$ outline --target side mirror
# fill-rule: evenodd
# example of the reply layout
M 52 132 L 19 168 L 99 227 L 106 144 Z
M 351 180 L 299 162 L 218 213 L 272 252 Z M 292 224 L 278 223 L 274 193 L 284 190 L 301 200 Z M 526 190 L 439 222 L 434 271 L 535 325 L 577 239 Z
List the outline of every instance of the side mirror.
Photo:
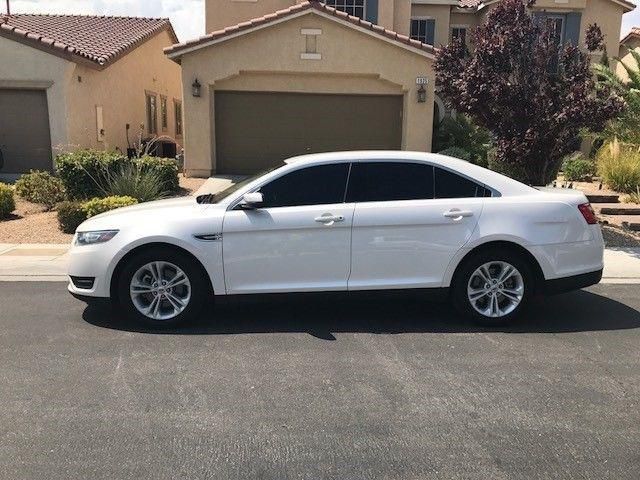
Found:
M 243 196 L 243 200 L 240 204 L 241 208 L 246 209 L 252 209 L 259 208 L 262 204 L 264 200 L 263 198 L 263 194 L 259 192 L 255 192 L 251 193 L 248 193 Z

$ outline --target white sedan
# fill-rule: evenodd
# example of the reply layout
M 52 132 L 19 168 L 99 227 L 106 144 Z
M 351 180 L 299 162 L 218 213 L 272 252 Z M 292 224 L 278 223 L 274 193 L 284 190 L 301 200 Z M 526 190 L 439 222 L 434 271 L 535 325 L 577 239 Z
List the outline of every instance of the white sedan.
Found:
M 565 190 L 554 193 L 535 189 L 491 171 L 457 159 L 428 153 L 371 151 L 321 154 L 292 158 L 281 167 L 249 179 L 218 194 L 153 202 L 117 210 L 91 218 L 78 228 L 70 254 L 69 291 L 80 299 L 110 298 L 132 318 L 154 325 L 173 325 L 196 316 L 211 295 L 398 289 L 446 289 L 457 310 L 485 324 L 504 324 L 518 315 L 534 295 L 577 289 L 600 282 L 603 268 L 603 238 L 593 211 L 583 193 Z

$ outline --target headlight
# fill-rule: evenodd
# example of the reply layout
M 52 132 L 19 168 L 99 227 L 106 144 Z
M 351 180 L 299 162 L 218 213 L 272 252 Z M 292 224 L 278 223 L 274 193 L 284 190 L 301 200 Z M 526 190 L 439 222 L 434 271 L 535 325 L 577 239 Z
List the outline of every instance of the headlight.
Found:
M 81 232 L 76 233 L 75 245 L 80 246 L 96 244 L 108 242 L 110 240 L 120 231 L 117 230 L 107 230 L 103 231 Z

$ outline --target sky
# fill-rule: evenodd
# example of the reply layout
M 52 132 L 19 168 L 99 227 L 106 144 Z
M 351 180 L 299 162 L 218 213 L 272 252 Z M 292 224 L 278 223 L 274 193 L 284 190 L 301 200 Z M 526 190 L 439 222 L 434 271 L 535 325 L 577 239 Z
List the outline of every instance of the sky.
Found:
M 204 0 L 10 0 L 12 13 L 63 13 L 138 16 L 163 17 L 170 18 L 174 28 L 181 41 L 195 38 L 204 34 Z M 640 6 L 632 12 L 623 16 L 622 36 L 626 35 L 633 26 L 640 26 Z M 0 0 L 0 12 L 4 11 L 5 0 Z M 638 0 L 634 1 L 638 5 Z

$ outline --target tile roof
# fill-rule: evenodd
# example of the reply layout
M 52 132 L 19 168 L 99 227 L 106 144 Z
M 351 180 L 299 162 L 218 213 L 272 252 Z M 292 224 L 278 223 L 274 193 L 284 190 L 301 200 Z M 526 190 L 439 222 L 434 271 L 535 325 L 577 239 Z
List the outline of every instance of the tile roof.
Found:
M 215 31 L 197 39 L 167 47 L 164 52 L 174 58 L 188 50 L 202 46 L 217 40 L 275 22 L 305 11 L 313 10 L 330 15 L 335 18 L 358 27 L 363 28 L 406 47 L 412 47 L 434 55 L 438 51 L 435 47 L 410 38 L 406 36 L 384 28 L 380 26 L 353 16 L 329 6 L 316 0 L 308 0 L 288 8 L 260 17 L 255 18 L 221 30 Z
M 178 41 L 174 31 L 169 20 L 152 18 L 74 15 L 13 14 L 15 15 L 0 15 L 0 36 L 15 40 L 56 55 L 71 59 L 73 61 L 82 60 L 99 68 L 105 67 L 162 30 L 168 30 L 174 42 Z
M 461 8 L 476 8 L 485 2 L 482 1 L 484 0 L 459 0 L 459 2 L 458 6 Z
M 620 43 L 623 44 L 625 43 L 632 38 L 640 38 L 640 27 L 632 27 L 631 31 L 622 39 Z

